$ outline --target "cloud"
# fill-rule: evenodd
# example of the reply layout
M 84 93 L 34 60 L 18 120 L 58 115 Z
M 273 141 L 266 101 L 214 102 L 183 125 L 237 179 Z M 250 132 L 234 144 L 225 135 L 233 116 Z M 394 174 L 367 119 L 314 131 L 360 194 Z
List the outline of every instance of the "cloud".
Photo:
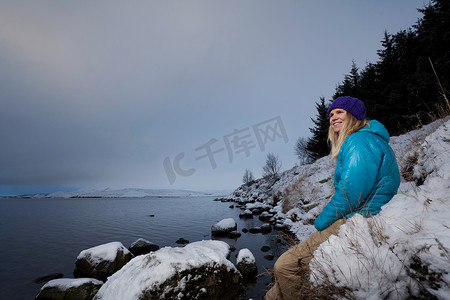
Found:
M 365 5 L 356 1 L 348 6 L 329 1 L 326 6 L 290 0 L 283 5 L 270 1 L 59 1 L 31 1 L 27 3 L 7 0 L 2 2 L 0 12 L 0 139 L 0 183 L 11 185 L 73 185 L 164 186 L 168 184 L 162 165 L 163 158 L 192 150 L 211 139 L 280 115 L 291 135 L 282 155 L 286 168 L 295 162 L 292 146 L 298 136 L 309 134 L 310 117 L 314 115 L 314 103 L 322 96 L 330 97 L 336 84 L 350 67 L 351 59 L 367 59 L 369 51 L 374 58 L 380 38 L 374 38 L 374 31 L 381 38 L 383 29 L 372 24 Z M 231 183 L 232 174 L 241 173 L 242 164 L 223 167 L 212 175 L 197 164 L 198 173 L 182 183 L 199 186 L 228 182 L 230 187 L 240 183 L 240 176 Z M 260 168 L 265 152 L 248 159 L 248 165 Z M 387 7 L 393 6 L 392 1 L 376 5 Z

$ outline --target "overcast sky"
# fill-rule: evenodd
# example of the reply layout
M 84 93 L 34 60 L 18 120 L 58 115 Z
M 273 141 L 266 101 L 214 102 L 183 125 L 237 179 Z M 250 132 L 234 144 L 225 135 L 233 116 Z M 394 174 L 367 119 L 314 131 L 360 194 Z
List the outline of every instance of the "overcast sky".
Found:
M 411 27 L 421 15 L 417 10 L 425 2 L 416 0 L 270 1 L 262 0 L 190 1 L 36 1 L 0 0 L 0 195 L 38 193 L 85 188 L 167 188 L 200 190 L 233 189 L 242 183 L 242 176 L 246 167 L 257 177 L 261 176 L 266 157 L 269 152 L 277 154 L 282 163 L 282 170 L 291 169 L 298 161 L 293 150 L 298 137 L 307 137 L 315 114 L 315 103 L 322 97 L 330 100 L 337 85 L 350 70 L 353 59 L 361 69 L 369 62 L 376 62 L 385 29 L 392 34 Z

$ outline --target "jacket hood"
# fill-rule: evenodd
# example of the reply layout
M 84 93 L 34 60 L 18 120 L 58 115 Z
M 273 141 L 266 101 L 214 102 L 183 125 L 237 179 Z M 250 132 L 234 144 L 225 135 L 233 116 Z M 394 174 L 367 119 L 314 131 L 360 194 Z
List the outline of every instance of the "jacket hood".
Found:
M 384 139 L 387 143 L 389 143 L 390 137 L 388 132 L 383 124 L 376 120 L 371 120 L 367 122 L 370 123 L 358 131 L 365 132 L 370 132 L 375 134 L 379 136 Z

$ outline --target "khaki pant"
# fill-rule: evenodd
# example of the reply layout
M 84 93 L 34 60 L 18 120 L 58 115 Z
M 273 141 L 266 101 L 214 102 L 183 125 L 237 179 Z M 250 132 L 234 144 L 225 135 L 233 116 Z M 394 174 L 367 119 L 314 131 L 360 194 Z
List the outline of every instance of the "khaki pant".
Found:
M 313 234 L 306 240 L 294 246 L 281 255 L 276 262 L 274 266 L 274 273 L 275 281 L 274 285 L 267 293 L 264 300 L 282 300 L 299 299 L 300 291 L 298 289 L 302 281 L 309 280 L 309 263 L 313 257 L 313 252 L 318 248 L 320 244 L 328 239 L 332 235 L 337 235 L 340 226 L 347 221 L 344 219 L 339 219 L 326 229 Z

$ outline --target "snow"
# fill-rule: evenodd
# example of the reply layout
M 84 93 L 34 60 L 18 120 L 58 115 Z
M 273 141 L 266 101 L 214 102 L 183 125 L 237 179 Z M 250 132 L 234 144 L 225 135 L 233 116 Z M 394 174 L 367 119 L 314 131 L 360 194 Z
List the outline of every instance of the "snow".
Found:
M 117 253 L 120 249 L 124 254 L 129 254 L 129 250 L 125 247 L 124 247 L 122 243 L 118 242 L 112 242 L 100 245 L 84 250 L 80 252 L 77 259 L 87 258 L 85 259 L 95 262 L 99 262 L 103 260 L 109 261 L 113 262 L 116 259 Z
M 156 287 L 179 272 L 192 268 L 204 265 L 224 265 L 230 270 L 236 270 L 233 264 L 226 258 L 229 253 L 229 245 L 225 242 L 213 240 L 208 240 L 190 243 L 184 247 L 168 247 L 162 248 L 155 252 L 145 255 L 138 256 L 134 258 L 120 270 L 111 276 L 99 291 L 96 297 L 103 299 L 138 299 L 141 292 L 151 287 Z M 184 281 L 180 281 L 181 286 Z
M 55 279 L 48 282 L 40 289 L 42 290 L 48 288 L 58 288 L 62 290 L 66 290 L 72 288 L 76 288 L 88 283 L 92 283 L 98 285 L 102 285 L 103 283 L 104 282 L 95 279 L 89 278 L 79 278 L 75 279 L 71 278 L 63 278 L 59 279 Z
M 256 263 L 256 260 L 252 252 L 247 248 L 244 248 L 240 250 L 238 254 L 236 263 L 238 264 L 241 263 L 245 263 L 247 264 L 252 263 Z
M 155 197 L 199 197 L 212 196 L 217 197 L 225 195 L 227 191 L 208 191 L 204 192 L 184 190 L 166 189 L 141 189 L 135 188 L 115 189 L 105 188 L 103 189 L 84 189 L 72 192 L 55 192 L 48 195 L 45 197 L 52 198 L 132 198 Z
M 212 230 L 215 231 L 222 231 L 233 230 L 237 225 L 236 221 L 232 218 L 226 218 L 217 223 L 212 226 Z

